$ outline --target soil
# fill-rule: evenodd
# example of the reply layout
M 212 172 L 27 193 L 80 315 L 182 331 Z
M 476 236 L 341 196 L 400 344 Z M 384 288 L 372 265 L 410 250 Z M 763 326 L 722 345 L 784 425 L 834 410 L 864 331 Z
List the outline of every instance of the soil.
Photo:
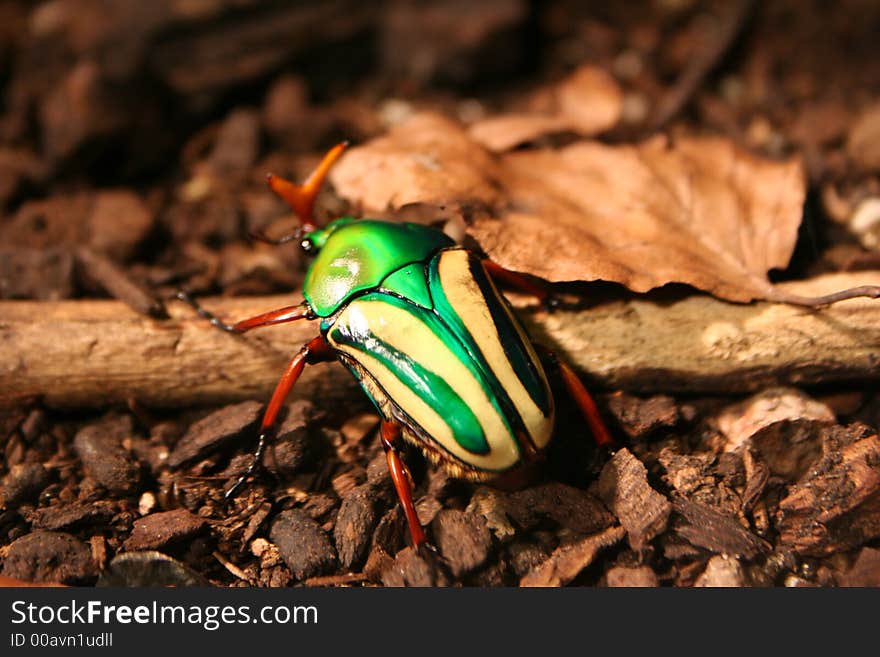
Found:
M 326 149 L 342 139 L 365 142 L 424 108 L 466 123 L 526 105 L 532 96 L 587 62 L 608 71 L 623 88 L 623 117 L 598 139 L 620 144 L 656 133 L 722 135 L 763 158 L 803 157 L 809 194 L 793 263 L 776 280 L 877 266 L 880 163 L 880 6 L 874 2 L 630 2 L 599 7 L 575 1 L 459 0 L 300 3 L 210 0 L 191 12 L 180 3 L 108 4 L 97 0 L 58 0 L 48 3 L 0 0 L 0 300 L 119 299 L 137 312 L 163 322 L 167 302 L 182 287 L 196 296 L 290 294 L 293 304 L 308 261 L 295 244 L 275 247 L 250 239 L 254 231 L 280 235 L 291 225 L 288 210 L 264 188 L 266 171 L 302 180 Z M 414 551 L 385 464 L 375 412 L 355 387 L 330 403 L 290 397 L 260 476 L 227 501 L 223 494 L 248 466 L 265 397 L 194 407 L 147 407 L 136 399 L 119 406 L 98 398 L 78 408 L 52 408 L 39 397 L 0 410 L 0 576 L 26 582 L 83 585 L 205 584 L 217 586 L 860 586 L 880 582 L 880 398 L 875 382 L 855 379 L 807 388 L 767 389 L 755 395 L 638 395 L 626 390 L 595 390 L 598 404 L 617 442 L 613 449 L 597 449 L 561 388 L 557 432 L 542 466 L 529 485 L 512 491 L 455 479 L 408 449 L 418 511 L 431 545 Z M 337 216 L 350 208 L 329 188 L 319 201 L 322 216 Z M 14 376 L 14 364 L 0 363 L 0 376 Z

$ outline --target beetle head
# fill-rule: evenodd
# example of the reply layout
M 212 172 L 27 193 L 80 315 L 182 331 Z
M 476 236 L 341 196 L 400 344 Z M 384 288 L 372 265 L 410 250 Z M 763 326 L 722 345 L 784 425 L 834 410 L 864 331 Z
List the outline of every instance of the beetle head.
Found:
M 300 234 L 300 244 L 304 251 L 311 254 L 317 253 L 326 243 L 329 236 L 339 228 L 356 221 L 353 217 L 341 217 L 332 221 L 320 228 L 316 228 L 310 232 Z

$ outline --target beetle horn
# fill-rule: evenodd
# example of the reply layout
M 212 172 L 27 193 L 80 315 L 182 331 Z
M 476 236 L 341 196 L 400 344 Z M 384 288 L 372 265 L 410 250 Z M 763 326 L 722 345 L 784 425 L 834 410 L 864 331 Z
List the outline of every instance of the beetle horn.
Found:
M 291 207 L 302 222 L 302 232 L 306 234 L 313 231 L 317 228 L 313 213 L 315 201 L 323 183 L 332 166 L 339 159 L 349 142 L 341 142 L 329 150 L 315 169 L 302 185 L 298 185 L 283 178 L 268 174 L 267 181 L 269 187 Z

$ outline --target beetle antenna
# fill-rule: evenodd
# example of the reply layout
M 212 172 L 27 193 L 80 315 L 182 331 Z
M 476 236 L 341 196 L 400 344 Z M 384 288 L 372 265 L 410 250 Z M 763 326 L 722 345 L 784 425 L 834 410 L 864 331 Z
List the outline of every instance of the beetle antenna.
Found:
M 348 145 L 348 142 L 341 142 L 329 150 L 315 169 L 301 186 L 285 179 L 269 174 L 266 179 L 269 187 L 291 207 L 302 222 L 302 233 L 307 234 L 317 229 L 313 213 L 315 202 L 322 185 L 334 163 L 338 160 Z
M 253 240 L 275 245 L 282 245 L 292 241 L 301 239 L 303 237 L 304 231 L 302 227 L 297 227 L 293 232 L 283 235 L 278 238 L 274 238 L 270 237 L 261 231 L 253 231 L 249 232 L 249 237 Z

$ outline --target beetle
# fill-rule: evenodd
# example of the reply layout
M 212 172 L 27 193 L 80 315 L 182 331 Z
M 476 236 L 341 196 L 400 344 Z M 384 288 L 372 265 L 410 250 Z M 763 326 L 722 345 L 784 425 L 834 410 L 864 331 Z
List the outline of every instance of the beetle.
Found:
M 401 438 L 419 447 L 431 462 L 443 465 L 454 477 L 482 481 L 504 477 L 534 463 L 549 442 L 554 428 L 554 401 L 541 358 L 495 282 L 519 288 L 548 303 L 547 289 L 460 246 L 439 229 L 418 224 L 342 217 L 318 227 L 313 212 L 316 197 L 327 175 L 348 144 L 340 143 L 330 150 L 302 186 L 269 174 L 268 186 L 293 208 L 301 223 L 298 229 L 274 243 L 298 239 L 303 250 L 314 257 L 304 278 L 302 302 L 228 325 L 203 309 L 185 291 L 177 295 L 219 328 L 235 333 L 303 319 L 319 322 L 319 333 L 292 357 L 263 414 L 256 451 L 250 466 L 226 494 L 231 497 L 255 471 L 272 436 L 282 404 L 307 364 L 339 360 L 354 376 L 381 416 L 381 438 L 391 476 L 407 520 L 413 545 L 420 546 L 427 540 L 414 509 L 410 475 L 401 456 Z M 550 353 L 565 386 L 577 403 L 598 445 L 614 443 L 592 398 L 572 369 Z

